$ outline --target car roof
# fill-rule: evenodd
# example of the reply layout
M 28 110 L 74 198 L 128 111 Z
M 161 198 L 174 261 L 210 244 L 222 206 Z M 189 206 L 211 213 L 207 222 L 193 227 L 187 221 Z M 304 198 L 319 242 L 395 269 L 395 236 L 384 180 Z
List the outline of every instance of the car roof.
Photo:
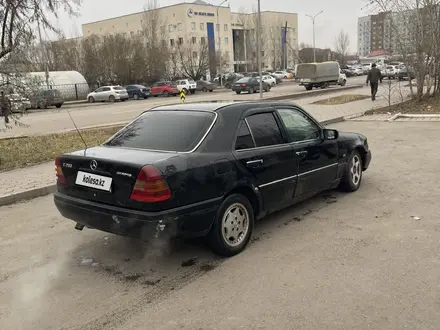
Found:
M 260 107 L 281 106 L 283 105 L 288 106 L 299 106 L 292 102 L 266 101 L 254 101 L 251 100 L 247 101 L 219 101 L 205 102 L 207 101 L 188 103 L 179 103 L 168 105 L 158 106 L 149 110 L 150 111 L 200 111 L 215 112 L 221 109 L 225 109 L 235 105 L 242 105 L 247 107 L 254 106 Z

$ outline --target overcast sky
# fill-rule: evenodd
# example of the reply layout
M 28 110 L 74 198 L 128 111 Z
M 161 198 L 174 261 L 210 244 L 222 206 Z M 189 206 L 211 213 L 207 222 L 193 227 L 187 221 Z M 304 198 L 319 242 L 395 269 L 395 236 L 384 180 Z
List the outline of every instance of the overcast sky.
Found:
M 334 41 L 341 28 L 350 34 L 350 52 L 355 53 L 357 48 L 357 18 L 369 14 L 368 10 L 365 6 L 366 0 L 261 0 L 261 10 L 281 11 L 298 13 L 299 25 L 299 41 L 312 44 L 312 20 L 305 14 L 314 15 L 323 9 L 323 13 L 316 18 L 316 47 L 321 48 L 329 47 L 334 48 Z M 146 4 L 145 0 L 84 0 L 80 12 L 80 16 L 74 19 L 70 19 L 65 15 L 62 14 L 58 22 L 58 27 L 62 28 L 68 37 L 81 35 L 81 24 L 142 11 Z M 256 0 L 230 0 L 229 3 L 232 11 L 238 11 L 243 8 L 250 12 L 257 2 Z M 169 0 L 158 0 L 159 7 L 184 2 L 190 3 L 194 0 L 189 1 Z M 210 1 L 205 1 L 214 4 L 218 4 L 222 0 Z

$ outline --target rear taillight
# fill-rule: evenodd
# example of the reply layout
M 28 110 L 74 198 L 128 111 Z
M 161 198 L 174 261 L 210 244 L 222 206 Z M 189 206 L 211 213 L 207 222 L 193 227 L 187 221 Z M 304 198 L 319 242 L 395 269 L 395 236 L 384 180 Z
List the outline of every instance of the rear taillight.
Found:
M 142 202 L 158 202 L 165 201 L 171 198 L 171 191 L 164 177 L 160 171 L 151 165 L 147 165 L 142 168 L 137 178 L 135 185 L 131 194 L 130 199 Z
M 66 184 L 67 182 L 65 177 L 62 171 L 61 162 L 59 157 L 57 157 L 55 161 L 55 167 L 56 171 L 57 183 L 62 184 Z
M 246 87 L 248 85 L 244 84 L 241 84 L 242 87 Z

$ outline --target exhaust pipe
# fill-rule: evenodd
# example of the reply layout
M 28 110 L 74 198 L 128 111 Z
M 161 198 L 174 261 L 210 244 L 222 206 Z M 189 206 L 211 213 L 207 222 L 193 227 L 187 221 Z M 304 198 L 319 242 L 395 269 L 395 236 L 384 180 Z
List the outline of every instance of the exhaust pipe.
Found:
M 85 226 L 77 222 L 74 228 L 77 230 L 82 231 Z

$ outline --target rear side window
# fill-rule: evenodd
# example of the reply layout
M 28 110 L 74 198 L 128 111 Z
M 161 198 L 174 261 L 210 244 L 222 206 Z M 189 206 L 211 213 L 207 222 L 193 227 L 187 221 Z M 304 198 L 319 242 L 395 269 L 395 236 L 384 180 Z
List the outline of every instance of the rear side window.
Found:
M 114 90 L 119 90 L 119 91 L 124 89 L 121 87 L 113 87 Z
M 215 118 L 215 114 L 211 112 L 191 111 L 148 111 L 140 116 L 133 122 L 120 131 L 112 138 L 104 144 L 105 146 L 155 150 L 162 151 L 186 152 L 191 150 L 196 147 L 208 130 Z
M 246 118 L 255 141 L 256 147 L 261 147 L 275 145 L 284 143 L 280 130 L 273 114 L 274 113 L 263 113 L 261 114 L 257 114 Z
M 247 125 L 245 121 L 241 121 L 237 136 L 235 148 L 237 150 L 250 149 L 255 147 L 252 136 Z

